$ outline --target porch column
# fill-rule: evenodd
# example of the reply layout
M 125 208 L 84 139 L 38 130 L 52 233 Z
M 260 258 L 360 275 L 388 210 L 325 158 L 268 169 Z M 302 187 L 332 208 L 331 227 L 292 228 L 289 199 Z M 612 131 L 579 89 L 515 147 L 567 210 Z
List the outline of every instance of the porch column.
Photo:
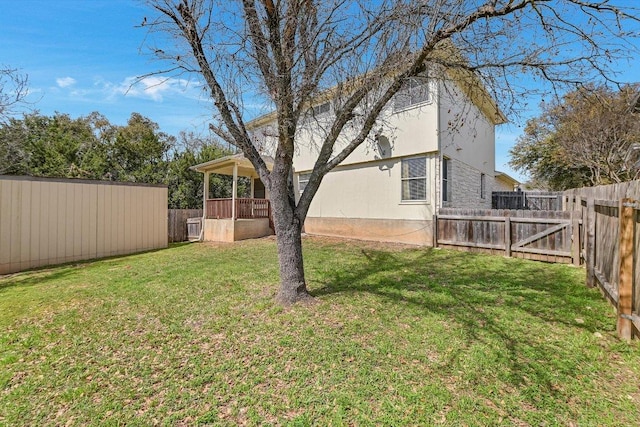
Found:
M 255 197 L 254 191 L 254 187 L 255 179 L 257 178 L 251 178 L 251 185 L 250 190 L 251 198 L 254 199 Z
M 238 167 L 237 163 L 234 163 L 233 170 L 233 174 L 232 195 L 232 219 L 235 220 L 236 218 L 236 207 L 237 187 L 238 171 Z
M 204 182 L 203 203 L 203 218 L 207 218 L 207 201 L 209 193 L 210 172 L 205 172 L 204 175 Z

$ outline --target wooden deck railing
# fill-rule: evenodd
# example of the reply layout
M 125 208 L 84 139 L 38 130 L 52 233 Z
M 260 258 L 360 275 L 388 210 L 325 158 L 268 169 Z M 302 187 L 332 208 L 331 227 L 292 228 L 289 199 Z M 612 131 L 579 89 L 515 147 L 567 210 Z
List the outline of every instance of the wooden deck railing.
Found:
M 270 218 L 270 205 L 269 200 L 265 199 L 239 198 L 235 200 L 235 219 L 245 219 Z M 224 199 L 208 199 L 206 205 L 206 218 L 213 219 L 232 219 L 232 198 L 226 198 Z

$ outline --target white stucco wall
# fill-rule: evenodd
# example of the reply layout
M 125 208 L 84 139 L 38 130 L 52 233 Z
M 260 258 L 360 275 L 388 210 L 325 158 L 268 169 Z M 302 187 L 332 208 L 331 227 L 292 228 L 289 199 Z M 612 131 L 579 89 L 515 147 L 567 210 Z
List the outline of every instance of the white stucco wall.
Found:
M 368 139 L 339 166 L 325 177 L 312 203 L 308 216 L 322 218 L 398 219 L 419 220 L 430 219 L 439 206 L 486 208 L 491 206 L 491 192 L 494 186 L 495 162 L 495 126 L 454 83 L 430 82 L 430 90 L 432 95 L 428 101 L 400 112 L 393 112 L 392 100 Z M 294 184 L 297 188 L 299 174 L 310 172 L 317 157 L 323 136 L 333 119 L 331 112 L 307 125 L 297 137 L 293 166 L 295 173 Z M 428 154 L 428 202 L 401 203 L 401 158 Z M 451 159 L 451 200 L 442 205 L 440 172 L 442 155 Z M 273 124 L 266 124 L 255 131 L 257 144 L 268 154 L 274 150 L 276 134 Z M 376 149 L 376 141 L 373 134 L 379 133 L 387 139 L 391 149 L 384 160 Z M 334 153 L 338 152 L 355 134 L 356 129 L 351 131 L 347 128 L 342 138 L 337 141 Z M 485 199 L 480 198 L 480 175 L 485 173 Z
M 433 217 L 437 188 L 434 186 L 438 159 L 437 153 L 420 153 L 409 157 L 426 156 L 428 180 L 427 193 L 428 201 L 402 202 L 401 197 L 401 158 L 376 161 L 353 165 L 340 166 L 326 175 L 311 205 L 308 217 L 337 218 L 390 219 L 429 220 Z M 296 178 L 295 185 L 297 190 L 298 181 Z
M 382 113 L 369 138 L 344 160 L 341 164 L 346 165 L 375 161 L 382 157 L 375 147 L 376 141 L 373 134 L 378 133 L 388 140 L 392 152 L 384 156 L 396 158 L 438 150 L 438 128 L 437 83 L 430 83 L 431 96 L 429 101 L 411 107 L 399 112 L 393 112 L 393 100 Z M 312 169 L 319 152 L 319 148 L 326 130 L 332 122 L 333 118 L 330 113 L 324 118 L 318 118 L 316 122 L 309 123 L 297 136 L 294 169 L 298 172 L 307 171 Z M 333 152 L 336 154 L 346 146 L 356 135 L 357 128 L 352 129 L 347 126 L 341 137 L 337 141 Z
M 457 160 L 491 177 L 495 175 L 495 126 L 461 91 L 458 87 L 451 83 L 446 84 L 442 83 L 440 90 L 440 104 L 439 125 L 441 142 L 440 146 L 443 156 Z

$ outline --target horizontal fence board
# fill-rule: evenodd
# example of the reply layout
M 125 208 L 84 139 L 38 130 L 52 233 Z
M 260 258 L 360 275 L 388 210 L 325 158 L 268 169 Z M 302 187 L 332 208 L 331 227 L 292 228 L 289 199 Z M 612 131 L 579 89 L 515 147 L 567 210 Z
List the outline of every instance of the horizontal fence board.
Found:
M 568 263 L 574 261 L 572 254 L 572 234 L 573 221 L 581 216 L 580 212 L 507 210 L 501 209 L 462 209 L 446 208 L 440 210 L 436 218 L 437 236 L 436 245 L 449 246 L 460 248 L 466 247 L 481 250 L 485 249 L 493 253 L 500 251 L 507 256 L 515 256 L 547 261 Z
M 493 244 L 474 243 L 470 242 L 462 242 L 447 240 L 440 240 L 439 238 L 438 243 L 439 245 L 460 246 L 470 247 L 477 248 L 496 249 L 503 250 L 505 249 L 505 245 Z
M 536 254 L 545 255 L 552 255 L 564 257 L 570 257 L 572 252 L 566 251 L 559 251 L 547 249 L 526 248 L 520 247 L 513 247 L 510 249 L 514 252 L 519 252 Z

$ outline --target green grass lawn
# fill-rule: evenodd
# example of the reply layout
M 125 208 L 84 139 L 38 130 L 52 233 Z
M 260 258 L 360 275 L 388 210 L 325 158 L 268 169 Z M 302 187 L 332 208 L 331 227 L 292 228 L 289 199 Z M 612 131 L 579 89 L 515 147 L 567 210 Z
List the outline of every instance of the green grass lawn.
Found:
M 304 242 L 307 278 L 317 303 L 283 308 L 273 303 L 278 284 L 277 257 L 273 238 L 226 245 L 186 244 L 155 252 L 0 277 L 0 425 L 315 425 L 606 426 L 637 426 L 640 419 L 640 346 L 616 340 L 614 312 L 597 291 L 584 286 L 584 270 L 565 266 L 457 252 L 307 237 Z

